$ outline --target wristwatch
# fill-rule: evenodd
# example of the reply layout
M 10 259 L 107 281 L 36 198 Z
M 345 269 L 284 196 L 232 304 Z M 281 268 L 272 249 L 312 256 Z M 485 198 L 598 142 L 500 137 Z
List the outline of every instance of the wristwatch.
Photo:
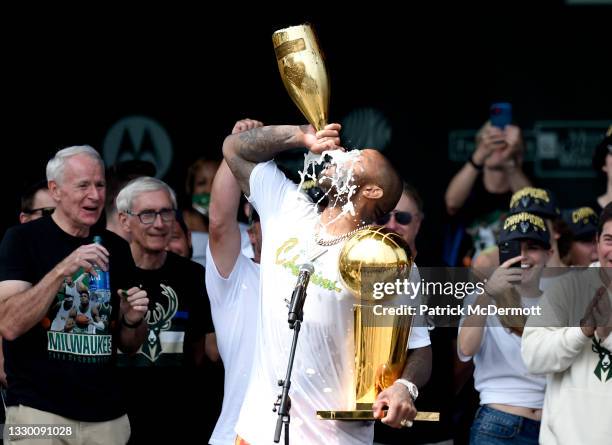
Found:
M 399 383 L 407 387 L 413 401 L 414 401 L 418 398 L 419 392 L 417 386 L 413 383 L 405 379 L 398 379 L 393 383 Z

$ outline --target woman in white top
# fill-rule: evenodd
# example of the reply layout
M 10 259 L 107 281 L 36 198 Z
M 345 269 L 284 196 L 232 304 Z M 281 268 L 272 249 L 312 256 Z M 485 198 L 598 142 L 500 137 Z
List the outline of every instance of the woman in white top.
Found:
M 475 367 L 474 375 L 475 385 L 480 394 L 480 408 L 477 412 L 471 431 L 470 444 L 486 445 L 509 444 L 537 444 L 545 389 L 545 378 L 529 374 L 522 360 L 520 351 L 522 330 L 526 320 L 526 311 L 517 316 L 500 316 L 469 312 L 468 308 L 489 308 L 491 304 L 500 307 L 532 307 L 537 305 L 542 292 L 539 287 L 541 274 L 551 254 L 549 234 L 541 217 L 523 212 L 506 217 L 500 239 L 500 252 L 512 244 L 520 244 L 520 254 L 502 262 L 487 282 L 481 295 L 474 294 L 466 299 L 465 306 L 466 316 L 462 319 L 458 339 L 458 351 L 461 361 L 468 361 L 473 358 Z

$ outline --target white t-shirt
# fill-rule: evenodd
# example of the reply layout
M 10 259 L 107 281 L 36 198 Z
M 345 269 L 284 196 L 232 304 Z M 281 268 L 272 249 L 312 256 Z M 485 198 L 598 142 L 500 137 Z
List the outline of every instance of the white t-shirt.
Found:
M 272 444 L 278 414 L 272 411 L 273 404 L 281 391 L 277 380 L 284 379 L 293 333 L 288 324 L 286 299 L 290 299 L 300 264 L 307 262 L 323 248 L 315 243 L 315 226 L 319 218 L 316 208 L 276 166 L 272 161 L 256 165 L 250 176 L 250 199 L 260 215 L 263 234 L 263 245 L 261 261 L 261 302 L 258 312 L 258 333 L 251 378 L 236 430 L 241 437 L 252 445 Z M 304 315 L 292 374 L 290 440 L 293 445 L 334 444 L 371 444 L 373 439 L 373 422 L 348 422 L 321 420 L 316 418 L 316 410 L 333 410 L 354 409 L 353 372 L 355 359 L 353 341 L 353 304 L 358 301 L 341 285 L 337 265 L 342 243 L 327 248 L 327 252 L 314 262 L 314 271 L 309 283 L 303 311 Z M 412 347 L 426 346 L 429 342 L 427 330 L 423 328 L 413 330 L 410 343 Z M 412 345 L 412 338 L 424 331 L 427 340 L 419 339 L 419 345 Z
M 210 301 L 212 317 L 215 328 L 219 352 L 225 367 L 224 395 L 221 413 L 209 442 L 214 445 L 233 445 L 236 437 L 235 427 L 249 380 L 255 344 L 257 315 L 259 303 L 259 265 L 243 255 L 239 255 L 232 271 L 227 279 L 219 274 L 209 247 L 206 253 L 206 286 Z
M 209 236 L 207 232 L 192 231 L 191 234 L 192 248 L 193 252 L 192 256 L 192 260 L 206 267 L 208 240 Z M 239 224 L 241 239 L 241 252 L 248 258 L 253 258 L 254 254 L 248 233 L 248 225 L 239 222 Z
M 543 407 L 546 379 L 542 376 L 537 376 L 529 373 L 521 355 L 521 338 L 503 326 L 497 316 L 487 316 L 480 349 L 473 358 L 475 367 L 474 374 L 475 389 L 480 393 L 480 405 L 496 403 L 538 409 Z M 523 307 L 537 306 L 540 298 L 528 298 L 522 297 L 522 303 Z M 477 298 L 477 294 L 472 294 L 464 300 L 464 306 L 472 305 Z M 458 347 L 458 354 L 460 359 L 465 362 L 469 361 L 472 357 L 463 355 Z M 460 331 L 465 318 L 462 318 L 459 329 Z

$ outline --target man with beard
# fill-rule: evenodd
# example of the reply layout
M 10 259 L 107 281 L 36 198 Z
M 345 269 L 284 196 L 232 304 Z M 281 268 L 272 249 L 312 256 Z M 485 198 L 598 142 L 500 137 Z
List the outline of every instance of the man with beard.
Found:
M 348 165 L 330 166 L 323 171 L 319 184 L 329 194 L 329 204 L 319 216 L 316 206 L 270 161 L 276 154 L 292 148 L 305 147 L 315 154 L 339 149 L 339 124 L 330 124 L 317 133 L 311 126 L 274 126 L 257 128 L 227 137 L 223 147 L 224 156 L 237 181 L 260 215 L 263 239 L 261 259 L 261 297 L 255 353 L 249 385 L 236 430 L 242 441 L 254 445 L 270 443 L 277 416 L 266 405 L 281 391 L 276 381 L 284 378 L 289 350 L 291 333 L 287 325 L 287 308 L 284 301 L 290 297 L 301 264 L 313 261 L 314 268 L 304 307 L 304 319 L 293 369 L 291 393 L 291 443 L 298 444 L 324 443 L 331 440 L 344 444 L 371 444 L 373 437 L 372 423 L 363 422 L 321 421 L 315 415 L 316 410 L 339 409 L 349 406 L 354 362 L 352 309 L 355 299 L 342 285 L 339 278 L 338 257 L 344 243 L 350 236 L 393 209 L 401 194 L 401 180 L 389 162 L 376 150 L 364 150 L 352 157 L 353 181 L 350 185 L 355 192 L 351 199 L 339 194 L 332 179 L 337 168 L 347 169 Z M 402 378 L 380 393 L 373 407 L 374 415 L 393 427 L 409 426 L 416 415 L 413 400 L 418 394 L 417 387 L 425 383 L 429 377 L 431 354 L 429 346 L 413 350 Z M 383 409 L 386 405 L 389 411 L 383 418 Z M 352 206 L 354 213 L 342 211 Z M 312 260 L 321 250 L 326 253 Z

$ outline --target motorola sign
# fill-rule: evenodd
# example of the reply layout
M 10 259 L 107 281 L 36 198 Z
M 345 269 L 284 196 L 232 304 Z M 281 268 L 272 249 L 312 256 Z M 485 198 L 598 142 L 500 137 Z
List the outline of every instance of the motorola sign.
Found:
M 116 163 L 131 160 L 148 161 L 156 165 L 157 177 L 163 178 L 172 163 L 173 150 L 171 141 L 167 132 L 161 124 L 150 118 L 142 116 L 128 116 L 115 123 L 108 132 L 103 143 L 103 155 L 106 165 L 112 165 Z

